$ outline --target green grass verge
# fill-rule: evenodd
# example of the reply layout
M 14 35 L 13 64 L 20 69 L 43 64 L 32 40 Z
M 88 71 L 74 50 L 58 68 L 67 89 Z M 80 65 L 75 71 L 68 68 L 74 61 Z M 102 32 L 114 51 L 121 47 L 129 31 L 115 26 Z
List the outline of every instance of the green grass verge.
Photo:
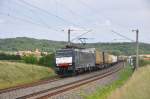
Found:
M 143 60 L 142 58 L 139 62 L 140 67 L 148 65 L 150 65 L 150 61 L 148 60 Z
M 18 85 L 22 84 L 29 83 L 43 79 L 45 79 L 55 75 L 54 71 L 50 68 L 45 67 L 41 66 L 27 64 L 15 62 L 1 61 L 0 62 L 0 89 L 2 89 Z
M 132 74 L 133 71 L 132 70 L 130 66 L 125 67 L 123 70 L 122 69 L 119 73 L 119 78 L 115 81 L 110 84 L 105 86 L 101 88 L 98 88 L 96 92 L 94 94 L 87 96 L 88 95 L 84 96 L 82 96 L 86 99 L 106 99 L 111 93 L 113 91 L 117 88 L 122 86 L 128 79 Z
M 128 82 L 120 88 L 119 88 L 116 90 L 110 95 L 108 99 L 150 99 L 150 65 L 147 66 L 139 68 L 137 71 L 136 70 Z

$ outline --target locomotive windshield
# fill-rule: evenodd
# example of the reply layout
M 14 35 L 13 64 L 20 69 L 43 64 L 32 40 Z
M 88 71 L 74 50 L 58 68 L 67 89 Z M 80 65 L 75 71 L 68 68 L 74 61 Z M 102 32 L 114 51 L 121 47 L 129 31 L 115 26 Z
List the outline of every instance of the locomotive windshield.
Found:
M 62 57 L 72 57 L 72 50 L 59 50 L 57 51 L 56 52 L 56 56 L 57 58 Z
M 65 66 L 72 65 L 72 50 L 57 50 L 56 53 L 56 57 L 55 55 L 56 59 L 56 65 L 59 66 Z

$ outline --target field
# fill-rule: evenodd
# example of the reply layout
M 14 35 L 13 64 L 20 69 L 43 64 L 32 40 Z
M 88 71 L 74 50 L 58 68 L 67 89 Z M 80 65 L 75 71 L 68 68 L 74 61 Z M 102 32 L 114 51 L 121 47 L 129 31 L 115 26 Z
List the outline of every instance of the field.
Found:
M 0 89 L 6 88 L 22 84 L 29 83 L 43 79 L 48 78 L 55 75 L 54 71 L 50 68 L 44 67 L 43 66 L 31 65 L 22 63 L 12 62 L 4 61 L 0 61 Z
M 122 87 L 118 89 L 114 92 L 109 97 L 108 99 L 150 99 L 150 65 L 148 66 L 139 68 L 136 72 L 135 70 L 135 72 L 129 81 Z

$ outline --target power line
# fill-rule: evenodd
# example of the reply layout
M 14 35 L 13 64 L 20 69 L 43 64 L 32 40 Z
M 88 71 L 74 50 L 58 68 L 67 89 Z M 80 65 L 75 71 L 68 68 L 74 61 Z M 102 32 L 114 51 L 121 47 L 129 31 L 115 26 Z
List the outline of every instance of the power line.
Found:
M 0 14 L 6 16 L 19 20 L 29 23 L 35 25 L 41 26 L 54 31 L 58 31 L 58 30 L 50 28 L 51 27 L 46 27 L 40 24 L 32 22 L 32 21 L 27 20 L 20 17 L 14 16 L 7 13 L 0 12 Z
M 5 13 L 3 13 L 3 14 L 13 18 L 18 19 L 22 21 L 23 21 L 33 24 L 40 25 L 41 27 L 41 25 L 28 20 L 18 17 L 8 14 L 8 15 Z M 29 11 L 33 13 L 35 12 L 30 8 L 28 8 Z M 32 17 L 26 15 L 27 17 L 32 18 Z M 49 29 L 49 27 L 46 23 L 46 27 L 48 27 Z M 55 31 L 59 31 L 57 30 L 55 29 Z M 18 2 L 17 3 L 18 5 Z
M 65 19 L 61 17 L 50 12 L 41 8 L 31 4 L 23 0 L 19 0 L 20 2 L 28 6 L 39 10 L 51 16 L 53 16 L 57 18 L 58 19 L 73 25 L 76 26 L 80 26 L 76 24 Z
M 135 42 L 135 41 L 125 36 L 120 33 L 117 32 L 113 30 L 110 31 L 118 35 L 119 36 L 124 38 L 133 42 Z
M 40 20 L 40 23 L 43 23 L 43 25 L 50 28 L 53 28 L 48 24 L 46 22 L 42 20 L 42 18 L 39 15 L 38 18 Z M 33 9 L 29 8 L 28 9 L 33 14 L 35 13 L 35 11 L 33 11 Z M 33 19 L 32 17 L 28 16 L 26 14 L 24 14 L 26 16 L 30 18 Z M 18 2 L 12 1 L 15 2 L 16 4 L 19 5 L 19 3 Z M 37 14 L 36 14 L 37 15 Z M 36 16 L 37 17 L 37 16 Z
M 82 0 L 79 1 L 82 3 L 82 5 L 83 5 L 92 11 L 92 12 L 95 11 L 95 9 L 82 1 Z M 114 31 L 110 31 L 124 38 L 127 39 L 133 42 L 135 41 L 119 33 Z M 77 14 L 72 11 L 70 9 L 67 8 L 71 13 Z M 105 17 L 107 20 L 111 20 L 111 19 L 109 19 L 109 18 Z M 78 38 L 77 36 L 76 38 L 72 39 L 72 41 L 75 40 L 75 39 Z M 79 37 L 83 35 L 80 35 Z M 84 35 L 84 33 L 83 34 Z M 66 8 L 66 7 L 65 7 Z M 104 17 L 104 16 L 103 16 Z M 119 25 L 120 26 L 120 25 Z M 86 34 L 86 33 L 85 34 Z
M 47 27 L 46 27 L 42 25 L 28 20 L 24 19 L 20 17 L 14 16 L 6 13 L 0 12 L 0 15 L 8 16 L 8 17 L 22 21 L 23 21 L 30 24 L 36 25 L 41 27 L 42 26 L 43 28 L 47 28 L 47 29 L 59 32 L 61 31 L 53 28 Z M 59 36 L 60 36 L 60 35 L 59 34 Z
M 21 13 L 24 15 L 22 16 L 28 17 L 28 18 L 31 22 L 31 19 L 34 20 L 33 17 L 28 16 L 28 14 Z M 14 12 L 12 8 L 9 8 L 9 5 L 8 7 L 10 12 L 12 10 Z M 13 4 L 15 2 L 15 4 L 20 5 L 18 3 L 14 1 L 13 0 Z M 29 8 L 28 11 L 29 9 L 31 13 L 32 12 L 33 13 L 32 9 L 31 11 Z M 49 27 L 47 24 L 46 27 Z M 41 22 L 37 22 L 40 23 L 41 23 Z M 33 21 L 32 20 L 32 22 L 33 22 Z M 42 23 L 43 23 L 44 22 L 42 22 Z
M 90 9 L 92 13 L 93 11 L 97 12 L 99 11 L 94 11 L 97 9 L 94 9 L 94 8 L 90 6 L 82 0 L 79 0 L 81 3 L 83 5 L 89 9 Z M 110 31 L 124 38 L 133 42 L 135 42 L 135 41 L 119 33 L 112 30 Z M 104 18 L 111 21 L 111 22 L 113 21 L 109 18 L 105 16 L 103 16 Z M 115 24 L 117 25 L 122 27 L 120 24 Z M 124 28 L 125 27 L 123 27 L 123 28 Z
M 13 17 L 14 19 L 18 19 L 22 21 L 36 25 L 41 25 L 39 26 L 47 27 L 49 29 L 51 29 L 55 31 L 59 31 L 55 29 L 54 29 L 50 26 L 44 22 L 40 23 L 42 22 L 34 22 L 33 19 L 34 21 L 33 17 L 28 16 L 28 14 L 20 13 L 24 15 L 22 16 L 29 17 L 27 19 L 25 18 L 21 18 L 17 16 L 14 16 L 9 13 L 8 14 L 6 13 L 2 13 L 7 16 L 9 15 L 9 17 Z M 7 9 L 8 7 L 9 11 L 14 11 L 12 12 L 17 11 L 12 9 L 14 8 L 10 8 L 8 5 Z M 13 1 L 13 4 L 14 2 L 16 6 L 16 4 L 20 6 L 23 6 L 21 5 L 17 2 Z M 33 13 L 35 12 L 31 10 L 33 9 L 28 8 L 28 10 L 32 13 Z M 19 13 L 19 12 L 20 11 L 16 12 Z M 11 3 L 10 2 L 10 4 L 11 4 Z M 42 21 L 42 20 L 41 19 L 41 21 Z M 42 25 L 42 23 L 43 23 L 43 24 Z M 43 25 L 44 25 L 45 26 L 43 26 Z
M 82 15 L 81 17 L 81 15 L 75 12 L 71 9 L 65 5 L 63 5 L 63 4 L 59 2 L 59 5 L 66 9 L 67 10 L 72 14 L 81 18 L 82 17 L 83 17 Z M 87 22 L 88 21 L 92 21 L 86 18 L 85 20 L 85 16 L 84 17 L 84 18 L 82 20 L 84 19 L 84 21 L 86 21 Z M 56 0 L 54 0 L 54 1 L 55 1 Z M 58 5 L 58 2 L 57 3 Z
M 91 10 L 92 13 L 93 11 L 97 13 L 95 14 L 99 15 L 97 12 L 100 12 L 98 10 L 92 7 L 86 3 L 85 4 L 84 0 L 79 0 L 82 5 Z M 113 22 L 112 19 L 109 18 L 103 15 L 101 15 L 101 16 L 107 20 L 111 20 L 109 21 Z M 115 23 L 116 25 L 120 27 L 128 29 L 126 28 L 128 27 L 123 26 L 119 25 L 121 24 Z
M 72 39 L 71 41 L 73 41 L 77 39 L 86 34 L 92 31 L 93 30 L 90 30 L 86 32 Z

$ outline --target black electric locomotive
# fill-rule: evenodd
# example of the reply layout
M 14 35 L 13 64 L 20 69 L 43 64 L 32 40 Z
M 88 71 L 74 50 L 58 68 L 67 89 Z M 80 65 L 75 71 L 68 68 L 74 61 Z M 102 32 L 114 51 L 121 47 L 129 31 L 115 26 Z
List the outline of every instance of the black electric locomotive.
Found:
M 58 75 L 69 75 L 76 74 L 76 73 L 85 71 L 95 68 L 95 49 L 91 48 L 93 49 L 81 49 L 69 48 L 69 49 L 67 48 L 65 49 L 60 49 L 56 51 L 55 58 L 55 62 L 56 62 L 55 66 L 55 70 Z

